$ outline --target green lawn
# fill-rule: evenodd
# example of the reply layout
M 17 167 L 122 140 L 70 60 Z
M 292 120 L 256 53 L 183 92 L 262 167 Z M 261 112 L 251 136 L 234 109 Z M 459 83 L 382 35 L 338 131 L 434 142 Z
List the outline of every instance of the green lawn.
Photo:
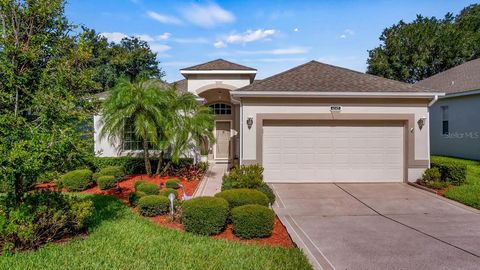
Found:
M 0 257 L 0 269 L 311 269 L 309 262 L 300 249 L 289 249 L 250 245 L 221 240 L 214 240 L 207 237 L 201 237 L 161 227 L 135 214 L 131 210 L 118 200 L 112 197 L 102 196 L 92 196 L 96 209 L 94 217 L 90 226 L 90 233 L 86 239 L 73 240 L 64 245 L 54 244 L 49 244 L 36 251 L 18 253 L 11 256 Z
M 456 158 L 442 157 L 442 159 L 451 160 L 462 163 L 467 165 L 467 177 L 466 182 L 462 185 L 449 188 L 444 195 L 448 198 L 476 208 L 480 210 L 480 162 L 476 161 L 460 159 Z

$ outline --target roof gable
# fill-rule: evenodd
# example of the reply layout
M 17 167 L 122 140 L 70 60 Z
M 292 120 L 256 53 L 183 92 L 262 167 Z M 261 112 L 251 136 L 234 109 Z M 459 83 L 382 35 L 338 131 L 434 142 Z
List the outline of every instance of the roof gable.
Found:
M 416 83 L 416 85 L 437 89 L 446 92 L 447 94 L 456 93 L 480 89 L 480 57 L 479 59 L 475 59 L 447 70 L 432 76 Z
M 245 66 L 231 62 L 227 61 L 223 59 L 217 59 L 212 61 L 211 61 L 201 64 L 181 69 L 182 70 L 256 70 L 256 69 Z
M 236 91 L 291 91 L 314 92 L 434 92 L 434 90 L 423 87 L 417 85 L 409 84 L 380 77 L 351 70 L 314 61 L 311 61 L 304 64 L 254 83 L 248 86 L 239 89 Z

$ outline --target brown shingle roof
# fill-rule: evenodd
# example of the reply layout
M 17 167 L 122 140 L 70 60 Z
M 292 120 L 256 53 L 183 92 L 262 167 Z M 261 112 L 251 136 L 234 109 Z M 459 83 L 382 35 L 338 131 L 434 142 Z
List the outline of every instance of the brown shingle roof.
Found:
M 343 68 L 322 63 L 315 61 L 311 61 L 286 71 L 254 83 L 237 90 L 238 91 L 297 91 L 320 92 L 434 92 L 434 90 L 415 85 L 392 80 Z
M 184 93 L 188 91 L 187 79 L 184 79 L 171 83 L 171 85 L 176 85 L 176 89 L 178 93 Z
M 256 69 L 245 66 L 231 62 L 227 61 L 223 59 L 217 59 L 212 61 L 211 61 L 201 64 L 181 69 L 182 70 L 256 70 Z
M 420 86 L 437 89 L 448 94 L 480 89 L 480 58 L 465 63 L 452 68 L 423 80 L 418 82 L 417 85 Z

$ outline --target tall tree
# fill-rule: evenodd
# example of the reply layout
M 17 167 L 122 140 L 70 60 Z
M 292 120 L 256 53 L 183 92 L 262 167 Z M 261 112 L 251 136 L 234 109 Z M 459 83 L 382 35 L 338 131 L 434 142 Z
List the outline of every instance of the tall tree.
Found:
M 411 23 L 400 22 L 384 30 L 380 37 L 381 45 L 369 51 L 368 65 L 367 72 L 368 73 L 406 82 L 413 83 L 480 56 L 480 46 L 478 42 L 478 15 L 480 8 L 478 4 L 466 8 L 456 17 L 449 13 L 442 19 L 424 17 L 420 15 Z
M 121 79 L 113 89 L 109 91 L 109 94 L 103 104 L 102 111 L 102 120 L 103 126 L 100 135 L 109 139 L 113 143 L 122 142 L 126 125 L 132 125 L 136 136 L 142 140 L 143 155 L 147 174 L 152 174 L 149 152 L 151 146 L 157 144 L 158 136 L 163 118 L 163 112 L 166 106 L 162 94 L 161 87 L 163 83 L 157 80 L 145 80 L 132 83 L 126 79 Z

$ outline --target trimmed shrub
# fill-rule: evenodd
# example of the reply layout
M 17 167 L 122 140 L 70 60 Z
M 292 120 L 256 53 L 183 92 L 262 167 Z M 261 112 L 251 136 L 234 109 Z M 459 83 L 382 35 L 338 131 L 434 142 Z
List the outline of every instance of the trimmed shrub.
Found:
M 261 185 L 256 188 L 255 189 L 265 194 L 268 198 L 270 204 L 273 204 L 275 201 L 276 197 L 273 191 L 268 184 L 264 183 L 261 184 Z
M 162 190 L 161 190 L 159 194 L 160 195 L 164 196 L 168 198 L 169 194 L 172 193 L 176 196 L 174 197 L 177 198 L 178 196 L 178 192 L 174 189 L 170 188 L 166 188 Z
M 182 222 L 186 231 L 201 235 L 212 235 L 220 233 L 225 228 L 229 212 L 228 203 L 225 199 L 213 197 L 197 197 L 183 202 L 182 207 L 183 211 Z
M 92 175 L 93 175 L 92 171 L 91 171 L 87 169 L 80 169 L 82 170 L 77 170 L 71 171 L 61 176 L 61 186 L 65 188 L 69 191 L 81 191 L 86 189 L 91 185 L 92 181 Z
M 132 207 L 136 207 L 138 203 L 138 200 L 142 197 L 146 196 L 148 195 L 143 192 L 138 191 L 136 192 L 130 192 L 128 195 L 128 199 L 129 203 Z
M 166 188 L 176 189 L 180 188 L 179 183 L 180 185 L 180 180 L 178 179 L 175 178 L 167 180 L 165 184 Z
M 250 204 L 255 204 L 265 206 L 269 206 L 269 201 L 267 196 L 261 192 L 257 190 L 251 189 L 233 189 L 229 190 L 223 191 L 214 195 L 215 197 L 224 198 L 228 203 L 230 209 L 240 206 Z
M 422 182 L 426 183 L 427 182 L 441 181 L 441 175 L 439 170 L 437 169 L 439 168 L 430 168 L 426 170 L 425 171 L 422 177 Z
M 232 209 L 232 219 L 234 234 L 239 237 L 245 239 L 257 238 L 266 237 L 271 235 L 273 230 L 274 222 L 275 215 L 273 211 L 267 207 L 259 205 L 244 205 Z
M 137 190 L 138 186 L 145 183 L 150 183 L 149 181 L 145 180 L 138 180 L 140 181 L 136 181 L 134 184 L 134 189 Z
M 148 195 L 157 195 L 159 192 L 159 188 L 156 184 L 148 182 L 144 183 L 140 183 L 139 185 L 137 185 L 135 190 L 138 191 L 143 192 Z
M 466 165 L 461 163 L 439 157 L 432 157 L 431 162 L 431 167 L 438 169 L 441 175 L 441 181 L 445 182 L 449 182 L 457 186 L 462 184 L 466 181 L 467 167 Z
M 222 185 L 222 191 L 233 188 L 256 188 L 260 186 L 263 182 L 263 166 L 257 165 L 243 165 L 235 168 L 231 170 L 229 174 L 224 177 Z
M 153 216 L 160 215 L 167 212 L 169 207 L 170 202 L 169 202 L 168 198 L 164 196 L 154 195 L 147 195 L 149 196 L 144 196 L 139 199 L 138 202 L 138 207 L 141 214 L 145 216 Z
M 117 180 L 121 180 L 124 178 L 125 174 L 124 168 L 121 166 L 108 166 L 110 167 L 106 167 L 100 170 L 98 173 L 103 176 L 105 175 L 109 175 L 114 176 Z
M 109 175 L 104 175 L 106 176 L 100 176 L 96 181 L 97 184 L 101 190 L 104 190 L 109 188 L 115 185 L 117 181 L 117 178 L 113 176 Z

